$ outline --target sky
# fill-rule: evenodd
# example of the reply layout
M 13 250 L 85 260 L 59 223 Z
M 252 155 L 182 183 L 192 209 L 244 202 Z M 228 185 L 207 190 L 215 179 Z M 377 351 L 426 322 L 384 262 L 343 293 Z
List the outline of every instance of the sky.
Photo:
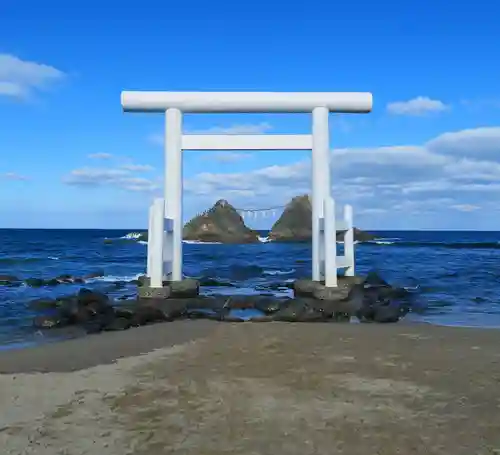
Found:
M 0 228 L 105 228 L 138 229 L 147 227 L 147 211 L 152 199 L 163 194 L 163 114 L 122 113 L 120 98 L 121 90 L 207 91 L 356 91 L 373 93 L 373 111 L 368 114 L 330 114 L 331 170 L 332 194 L 339 206 L 352 203 L 356 225 L 365 229 L 453 229 L 500 230 L 500 61 L 498 55 L 500 4 L 491 0 L 464 1 L 452 4 L 439 0 L 414 2 L 354 0 L 348 2 L 314 1 L 303 2 L 155 1 L 48 1 L 0 0 Z M 188 151 L 183 154 L 184 216 L 186 220 L 223 197 L 238 208 L 263 208 L 285 205 L 294 196 L 311 191 L 310 151 L 211 152 Z M 310 134 L 310 114 L 185 114 L 184 133 Z M 251 227 L 268 228 L 277 217 L 245 218 Z

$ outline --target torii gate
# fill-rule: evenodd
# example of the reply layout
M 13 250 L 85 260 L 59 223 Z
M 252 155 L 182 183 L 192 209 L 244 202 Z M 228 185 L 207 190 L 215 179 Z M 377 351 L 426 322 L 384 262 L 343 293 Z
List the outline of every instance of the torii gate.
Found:
M 367 113 L 371 111 L 373 102 L 372 93 L 310 92 L 176 92 L 154 91 L 124 91 L 120 94 L 123 112 L 165 112 L 165 170 L 164 199 L 155 200 L 150 212 L 148 248 L 148 272 L 151 287 L 160 288 L 165 275 L 171 272 L 171 281 L 182 281 L 183 256 L 182 251 L 183 212 L 182 205 L 182 150 L 312 150 L 312 279 L 319 281 L 324 274 L 326 286 L 337 287 L 337 268 L 346 267 L 346 275 L 354 275 L 354 254 L 352 250 L 352 209 L 346 205 L 343 226 L 335 221 L 334 201 L 331 197 L 330 168 L 329 112 L 354 113 Z M 182 113 L 312 113 L 312 135 L 182 135 Z M 336 231 L 346 231 L 344 262 L 336 260 Z

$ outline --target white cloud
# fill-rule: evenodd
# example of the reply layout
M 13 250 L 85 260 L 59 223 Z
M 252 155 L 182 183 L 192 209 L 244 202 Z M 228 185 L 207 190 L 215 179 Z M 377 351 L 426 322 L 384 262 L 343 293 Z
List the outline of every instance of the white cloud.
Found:
M 444 111 L 450 108 L 446 104 L 439 100 L 434 100 L 428 97 L 419 96 L 415 98 L 407 101 L 399 101 L 388 103 L 387 108 L 388 112 L 395 115 L 399 115 L 420 116 L 431 113 L 435 113 Z
M 500 162 L 491 160 L 496 158 L 489 144 L 492 136 L 490 129 L 480 128 L 442 134 L 421 145 L 416 144 L 365 148 L 345 148 L 332 150 L 331 171 L 332 193 L 340 205 L 347 203 L 353 204 L 356 218 L 367 223 L 374 219 L 378 223 L 385 223 L 385 228 L 397 227 L 408 228 L 420 227 L 420 216 L 432 225 L 444 225 L 456 216 L 468 221 L 472 211 L 475 219 L 488 220 L 482 225 L 491 227 L 491 214 L 498 205 L 497 200 L 500 193 Z M 203 172 L 183 181 L 187 205 L 196 204 L 200 209 L 213 203 L 218 198 L 228 198 L 235 207 L 272 207 L 284 205 L 292 196 L 309 192 L 311 185 L 311 165 L 310 158 L 285 165 L 275 165 L 242 172 Z M 161 187 L 161 179 L 144 179 L 134 174 L 133 170 L 118 167 L 113 169 L 86 168 L 74 171 L 66 179 L 67 183 L 83 185 L 98 184 L 110 185 L 133 191 L 152 191 Z M 457 139 L 467 137 L 466 142 Z
M 452 147 L 446 139 L 456 134 L 460 136 L 463 132 L 440 136 L 422 145 L 340 149 L 332 149 L 332 193 L 341 203 L 352 202 L 358 215 L 368 217 L 396 210 L 404 214 L 433 213 L 445 210 L 452 210 L 466 213 L 476 207 L 478 212 L 485 209 L 486 205 L 495 203 L 500 190 L 500 163 L 472 158 L 462 158 L 451 152 Z M 227 197 L 232 194 L 231 202 L 240 207 L 281 205 L 294 195 L 310 191 L 311 174 L 310 159 L 282 166 L 276 165 L 246 172 L 232 173 L 202 173 L 185 182 L 186 192 L 196 195 L 197 201 L 201 198 L 209 203 L 217 197 Z M 465 150 L 472 156 L 477 147 L 472 139 Z M 481 128 L 467 134 L 481 142 Z
M 225 127 L 217 126 L 205 129 L 196 129 L 186 130 L 184 134 L 225 134 L 232 135 L 243 134 L 247 135 L 252 134 L 264 134 L 274 128 L 268 122 L 262 122 L 257 124 L 236 124 Z M 156 145 L 164 146 L 164 134 L 153 134 L 148 137 L 148 141 Z
M 476 205 L 464 204 L 456 204 L 451 206 L 453 209 L 464 212 L 471 212 L 480 209 L 480 207 Z
M 482 159 L 496 161 L 500 162 L 500 127 L 481 127 L 483 128 L 467 129 L 456 132 L 445 133 L 428 142 L 426 146 L 430 151 L 446 155 L 452 155 L 458 157 L 467 157 L 475 159 Z
M 53 83 L 62 79 L 65 75 L 61 70 L 49 65 L 23 60 L 15 56 L 7 54 L 0 54 L 0 95 L 19 98 L 25 98 L 30 96 L 34 91 L 47 89 Z
M 146 172 L 153 171 L 154 167 L 150 165 L 144 164 L 146 165 L 140 164 L 124 164 L 120 166 L 121 168 L 122 169 L 134 172 Z
M 0 177 L 3 177 L 3 179 L 15 181 L 25 181 L 29 180 L 29 177 L 17 173 L 11 172 L 6 172 L 8 173 L 0 174 Z
M 89 156 L 87 157 L 91 159 L 102 160 L 107 160 L 113 158 L 113 155 L 108 153 L 95 153 L 87 155 Z
M 134 176 L 130 170 L 120 169 L 101 169 L 88 167 L 71 171 L 69 175 L 63 177 L 63 182 L 69 185 L 80 186 L 90 186 L 92 187 L 106 185 L 114 186 L 128 190 L 135 191 L 154 191 L 160 187 L 159 183 L 152 180 Z

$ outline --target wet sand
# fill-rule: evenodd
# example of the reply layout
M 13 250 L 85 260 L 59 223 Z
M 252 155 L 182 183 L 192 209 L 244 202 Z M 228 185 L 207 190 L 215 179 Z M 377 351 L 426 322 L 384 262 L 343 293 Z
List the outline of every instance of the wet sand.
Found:
M 438 454 L 463 455 L 500 453 L 500 331 L 403 324 L 385 325 L 317 323 L 218 323 L 207 321 L 183 321 L 138 328 L 118 333 L 107 333 L 35 348 L 0 353 L 0 446 L 2 454 L 94 454 L 98 455 L 147 454 L 219 455 L 226 453 L 246 455 L 267 454 Z

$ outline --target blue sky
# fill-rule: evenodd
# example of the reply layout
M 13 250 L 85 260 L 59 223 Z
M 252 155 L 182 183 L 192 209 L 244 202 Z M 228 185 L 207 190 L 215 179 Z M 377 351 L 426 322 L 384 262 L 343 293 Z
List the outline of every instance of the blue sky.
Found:
M 495 57 L 498 52 L 500 7 L 491 1 L 451 3 L 442 1 L 400 2 L 393 1 L 307 2 L 252 2 L 202 1 L 169 2 L 144 0 L 140 2 L 43 2 L 6 0 L 0 7 L 0 227 L 142 228 L 147 225 L 147 206 L 162 187 L 163 155 L 161 146 L 163 119 L 161 115 L 123 114 L 120 105 L 121 90 L 371 91 L 375 104 L 372 114 L 331 115 L 332 191 L 336 200 L 353 204 L 357 226 L 370 229 L 500 229 L 500 61 Z M 264 207 L 285 204 L 292 196 L 310 191 L 310 153 L 294 152 L 222 153 L 186 152 L 184 156 L 184 198 L 186 219 L 223 196 L 237 207 Z M 184 126 L 189 132 L 309 133 L 309 115 L 218 115 L 186 115 Z M 271 225 L 273 218 L 248 221 L 257 228 Z

